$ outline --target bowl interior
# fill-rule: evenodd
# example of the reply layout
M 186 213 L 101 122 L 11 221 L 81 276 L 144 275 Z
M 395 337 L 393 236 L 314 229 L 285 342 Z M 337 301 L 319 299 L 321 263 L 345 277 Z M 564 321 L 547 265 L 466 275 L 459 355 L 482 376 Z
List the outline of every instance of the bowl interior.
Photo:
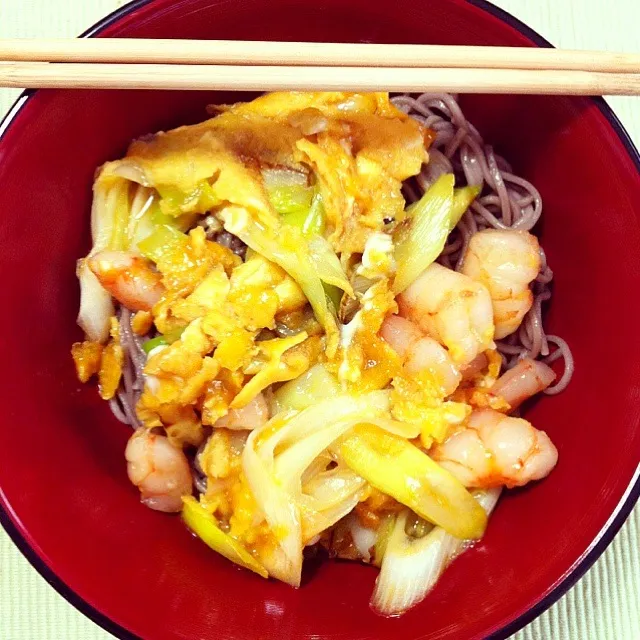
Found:
M 632 158 L 594 100 L 540 97 L 463 97 L 462 108 L 488 141 L 542 192 L 545 208 L 539 233 L 557 278 L 547 320 L 549 329 L 569 340 L 578 366 L 574 379 L 566 393 L 535 403 L 526 416 L 549 433 L 560 451 L 560 463 L 548 480 L 524 490 L 511 492 L 501 501 L 483 541 L 456 561 L 427 600 L 400 619 L 381 619 L 367 608 L 376 573 L 369 567 L 336 562 L 310 568 L 299 591 L 236 569 L 189 535 L 177 519 L 146 510 L 127 481 L 123 453 L 129 430 L 114 419 L 93 388 L 81 386 L 75 378 L 68 348 L 81 335 L 75 325 L 78 297 L 74 273 L 76 259 L 88 251 L 92 175 L 97 165 L 123 155 L 129 141 L 138 135 L 204 119 L 206 103 L 236 100 L 238 96 L 198 92 L 38 91 L 18 113 L 0 141 L 0 270 L 4 275 L 4 313 L 0 315 L 1 386 L 0 500 L 11 524 L 49 570 L 81 598 L 120 627 L 118 633 L 162 640 L 221 637 L 229 640 L 325 638 L 479 638 L 499 632 L 532 609 L 566 577 L 589 550 L 621 500 L 637 468 L 640 437 L 636 404 L 640 396 L 640 344 L 627 324 L 639 314 L 640 264 L 636 259 L 640 238 L 640 176 Z M 463 0 L 395 0 L 326 0 L 303 4 L 288 0 L 158 0 L 139 6 L 104 30 L 109 36 L 530 45 L 528 38 L 487 11 Z

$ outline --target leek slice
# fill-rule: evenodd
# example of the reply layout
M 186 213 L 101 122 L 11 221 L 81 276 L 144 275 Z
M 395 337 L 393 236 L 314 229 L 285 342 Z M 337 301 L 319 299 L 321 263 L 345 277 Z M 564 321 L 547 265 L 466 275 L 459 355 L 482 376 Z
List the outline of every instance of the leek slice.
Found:
M 219 211 L 226 230 L 238 237 L 253 250 L 282 267 L 300 286 L 311 306 L 317 319 L 323 327 L 327 336 L 327 353 L 330 358 L 337 349 L 339 338 L 336 319 L 330 307 L 323 283 L 316 270 L 316 266 L 310 255 L 308 247 L 300 230 L 288 225 L 282 225 L 276 229 L 266 229 L 244 209 L 240 207 L 230 206 Z
M 182 233 L 173 225 L 162 224 L 157 226 L 153 232 L 143 240 L 138 243 L 138 247 L 141 255 L 157 263 L 169 250 L 182 244 L 186 248 L 188 241 L 188 237 Z
M 487 520 L 486 513 L 457 479 L 407 440 L 389 433 L 375 426 L 360 424 L 345 438 L 338 450 L 347 465 L 364 478 L 374 487 L 391 496 L 423 518 L 437 524 L 454 536 L 465 539 L 477 539 L 483 534 Z
M 325 212 L 322 197 L 316 188 L 299 184 L 267 187 L 270 203 L 281 216 L 285 223 L 299 228 L 306 237 L 323 234 L 325 227 Z
M 183 213 L 205 212 L 212 208 L 220 205 L 220 200 L 216 195 L 213 188 L 209 182 L 203 180 L 197 183 L 188 193 L 173 185 L 163 185 L 159 184 L 155 186 L 161 198 L 159 205 L 162 212 L 169 216 L 177 218 L 181 217 Z
M 458 223 L 473 201 L 481 193 L 481 186 L 475 185 L 473 186 L 467 186 L 460 188 L 454 190 L 452 207 L 450 213 L 450 219 L 449 230 L 451 231 Z
M 397 270 L 394 282 L 394 293 L 401 293 L 434 261 L 443 250 L 448 234 L 457 224 L 472 202 L 480 194 L 481 186 L 470 186 L 454 189 L 454 175 L 444 174 L 429 188 L 419 201 L 409 206 L 406 211 L 408 217 L 398 230 L 395 240 L 395 257 L 397 264 Z
M 340 393 L 340 386 L 334 376 L 321 364 L 316 364 L 301 376 L 282 385 L 274 394 L 274 398 L 280 410 L 286 410 L 290 409 L 301 410 L 311 406 L 320 401 L 336 396 Z
M 407 209 L 407 218 L 399 228 L 395 240 L 395 257 L 397 268 L 393 286 L 394 293 L 398 294 L 405 290 L 441 253 L 450 229 L 451 211 L 453 202 L 454 176 L 449 173 L 440 177 L 419 200 Z
M 93 242 L 92 255 L 105 249 L 122 250 L 128 248 L 129 204 L 129 182 L 121 178 L 109 184 L 105 184 L 98 180 L 94 186 L 94 194 L 91 212 L 91 233 Z M 111 296 L 102 286 L 84 260 L 79 263 L 77 274 L 80 286 L 80 305 L 77 322 L 91 341 L 105 342 L 109 335 L 109 319 L 115 313 Z
M 314 188 L 301 185 L 288 185 L 273 187 L 268 189 L 268 194 L 270 202 L 276 211 L 282 215 L 286 216 L 299 214 L 304 217 L 309 212 L 314 194 Z
M 310 208 L 302 224 L 301 229 L 305 236 L 310 236 L 317 235 L 322 236 L 325 230 L 326 222 L 325 210 L 321 194 L 317 191 L 313 197 Z
M 186 328 L 186 326 L 169 332 L 165 334 L 161 334 L 142 343 L 142 349 L 147 355 L 154 349 L 160 346 L 166 346 L 175 342 L 179 339 Z
M 188 528 L 211 548 L 233 562 L 256 573 L 265 579 L 269 577 L 267 570 L 235 539 L 225 533 L 219 528 L 215 519 L 193 496 L 182 497 L 183 503 L 182 518 Z
M 303 546 L 311 536 L 316 534 L 319 523 L 332 523 L 355 505 L 356 480 L 351 474 L 354 488 L 340 504 L 315 502 L 302 494 L 302 475 L 311 464 L 330 445 L 354 425 L 387 413 L 389 408 L 389 396 L 387 392 L 378 391 L 356 397 L 344 394 L 318 403 L 300 412 L 282 412 L 273 417 L 264 427 L 252 431 L 248 437 L 242 456 L 243 471 L 256 502 L 278 542 L 278 546 L 260 559 L 271 575 L 294 586 L 300 586 Z
M 463 551 L 467 542 L 452 536 L 438 526 L 422 537 L 418 538 L 407 535 L 405 531 L 407 519 L 410 514 L 408 510 L 400 514 L 387 540 L 385 548 L 381 550 L 382 562 L 381 569 L 371 601 L 372 608 L 385 615 L 399 615 L 421 601 L 433 587 L 448 565 L 456 555 Z M 473 495 L 485 512 L 489 516 L 499 499 L 500 489 L 477 490 Z
M 105 343 L 109 336 L 109 320 L 115 313 L 114 307 L 111 296 L 102 286 L 95 275 L 88 266 L 85 259 L 79 263 L 77 274 L 80 286 L 80 305 L 77 322 L 90 341 Z
M 352 297 L 354 296 L 353 289 L 345 273 L 338 257 L 328 241 L 321 236 L 315 235 L 309 239 L 308 244 L 310 256 L 318 275 L 324 284 L 338 288 L 345 292 Z

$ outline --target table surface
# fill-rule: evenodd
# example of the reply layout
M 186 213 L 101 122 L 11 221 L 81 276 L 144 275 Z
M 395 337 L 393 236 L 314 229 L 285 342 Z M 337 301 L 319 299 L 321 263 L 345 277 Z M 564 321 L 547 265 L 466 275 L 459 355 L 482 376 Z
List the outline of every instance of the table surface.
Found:
M 613 542 L 593 568 L 557 603 L 527 627 L 513 636 L 510 640 L 640 640 L 640 505 L 634 511 Z M 113 637 L 83 616 L 54 591 L 25 560 L 4 531 L 0 529 L 0 640 L 109 640 Z M 639 0 L 618 0 L 611 2 L 596 0 L 493 0 L 500 6 L 528 24 L 558 47 L 631 51 L 639 48 L 638 27 L 640 12 Z M 0 0 L 0 37 L 68 37 L 77 35 L 105 15 L 125 3 L 120 0 Z M 614 98 L 609 101 L 639 147 L 640 145 L 640 103 L 638 98 Z M 0 118 L 7 110 L 19 92 L 0 88 Z

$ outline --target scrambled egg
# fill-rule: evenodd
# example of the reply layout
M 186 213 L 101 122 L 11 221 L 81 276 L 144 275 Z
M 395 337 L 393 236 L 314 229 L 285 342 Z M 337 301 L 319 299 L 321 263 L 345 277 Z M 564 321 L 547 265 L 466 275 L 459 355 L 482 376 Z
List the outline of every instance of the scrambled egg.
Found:
M 77 342 L 72 345 L 72 356 L 80 382 L 87 382 L 92 376 L 97 374 L 100 396 L 105 400 L 111 400 L 115 395 L 120 383 L 124 361 L 124 354 L 120 342 L 119 322 L 114 316 L 110 320 L 110 336 L 106 345 L 90 341 Z
M 451 427 L 463 423 L 470 414 L 472 408 L 466 403 L 445 400 L 445 394 L 439 381 L 431 372 L 425 371 L 411 377 L 401 374 L 392 379 L 393 391 L 391 399 L 391 413 L 397 420 L 411 424 L 421 425 L 420 440 L 423 447 L 428 450 L 434 442 L 442 442 L 448 434 Z
M 157 262 L 167 291 L 153 309 L 157 329 L 168 331 L 182 325 L 183 331 L 177 341 L 149 355 L 144 371 L 151 384 L 146 384 L 138 406 L 138 417 L 148 426 L 165 426 L 174 441 L 198 445 L 204 437 L 202 425 L 210 425 L 227 413 L 229 407 L 243 407 L 269 385 L 297 377 L 315 363 L 321 348 L 319 337 L 309 338 L 304 332 L 292 337 L 257 341 L 260 331 L 274 327 L 277 314 L 289 312 L 305 305 L 306 300 L 293 280 L 279 267 L 254 254 L 244 264 L 226 255 L 228 270 L 219 262 L 209 264 L 209 271 L 205 276 L 187 283 L 183 277 L 183 259 L 173 263 L 167 258 Z M 202 229 L 196 228 L 188 238 L 201 249 L 192 262 L 205 261 L 217 245 L 207 240 L 201 241 Z M 306 348 L 294 350 L 295 346 L 304 344 Z M 201 420 L 197 419 L 196 409 L 201 413 Z
M 328 239 L 345 262 L 354 253 L 362 253 L 369 235 L 381 229 L 385 219 L 401 220 L 404 214 L 404 200 L 401 193 L 402 181 L 417 173 L 427 159 L 423 131 L 419 124 L 393 106 L 386 93 L 370 94 L 287 92 L 268 94 L 248 103 L 218 107 L 219 116 L 205 122 L 144 138 L 133 143 L 125 159 L 106 164 L 98 180 L 106 182 L 131 176 L 138 182 L 172 195 L 170 206 L 165 205 L 165 211 L 172 215 L 209 210 L 217 206 L 235 205 L 241 207 L 267 228 L 278 228 L 279 222 L 271 209 L 260 171 L 271 167 L 286 168 L 312 177 L 320 187 L 325 209 Z
M 373 280 L 380 278 L 392 276 L 395 271 L 395 265 L 393 238 L 388 233 L 377 232 L 370 235 L 365 244 L 360 266 L 357 269 L 357 273 L 366 278 Z
M 350 390 L 360 392 L 385 388 L 401 365 L 400 360 L 395 352 L 378 334 L 386 316 L 397 311 L 397 305 L 387 279 L 383 279 L 371 286 L 362 297 L 360 307 L 350 322 L 342 327 L 340 348 L 335 359 L 328 366 Z
M 383 388 L 392 379 L 397 363 L 392 350 L 376 335 L 384 316 L 396 308 L 387 281 L 393 274 L 393 246 L 383 229 L 389 220 L 400 221 L 404 215 L 402 181 L 418 172 L 426 158 L 422 126 L 391 105 L 388 94 L 310 93 L 271 93 L 248 103 L 216 107 L 217 116 L 200 124 L 163 132 L 133 142 L 125 159 L 105 164 L 98 178 L 97 189 L 115 188 L 120 198 L 131 181 L 155 190 L 151 230 L 159 219 L 166 223 L 145 239 L 129 232 L 129 243 L 152 260 L 161 276 L 165 292 L 150 312 L 135 315 L 133 329 L 140 334 L 154 326 L 161 335 L 178 337 L 150 354 L 144 371 L 147 381 L 137 408 L 139 419 L 148 427 L 164 426 L 175 443 L 198 445 L 204 437 L 203 425 L 213 424 L 232 407 L 242 407 L 270 385 L 296 378 L 323 357 L 338 363 L 342 378 L 361 390 Z M 267 172 L 291 171 L 322 198 L 322 232 L 340 261 L 316 276 L 317 252 L 298 231 L 284 223 L 269 197 Z M 381 280 L 362 300 L 363 307 L 352 322 L 353 341 L 339 345 L 338 327 L 327 296 L 338 282 L 351 295 L 349 280 L 342 273 L 362 253 L 362 275 Z M 106 346 L 73 347 L 81 380 L 99 371 L 103 396 L 111 398 L 119 381 L 122 357 L 115 338 Z M 291 337 L 263 339 L 264 332 L 274 331 L 279 318 L 301 312 L 309 302 L 324 331 L 324 338 L 301 331 Z M 230 250 L 206 238 L 204 228 L 196 225 L 199 214 L 214 217 L 253 249 L 244 262 Z M 119 246 L 127 246 L 127 233 L 122 232 Z M 178 229 L 192 227 L 187 236 Z

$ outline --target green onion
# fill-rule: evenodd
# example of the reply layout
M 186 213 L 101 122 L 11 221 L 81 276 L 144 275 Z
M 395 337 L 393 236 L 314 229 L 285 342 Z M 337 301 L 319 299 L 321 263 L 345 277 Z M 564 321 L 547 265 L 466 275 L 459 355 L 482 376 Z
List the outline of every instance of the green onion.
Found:
M 458 189 L 454 189 L 453 198 L 453 202 L 450 214 L 450 230 L 452 230 L 458 223 L 473 201 L 480 193 L 482 189 L 481 186 L 476 185 L 474 186 L 466 186 Z
M 322 236 L 325 229 L 325 212 L 322 197 L 320 193 L 316 193 L 313 198 L 311 204 L 308 214 L 301 227 L 302 231 L 305 236 L 319 235 Z
M 225 208 L 219 210 L 226 230 L 238 237 L 253 250 L 282 267 L 300 286 L 311 306 L 317 319 L 324 328 L 328 338 L 327 349 L 328 354 L 335 353 L 339 339 L 335 314 L 329 307 L 326 293 L 323 287 L 323 281 L 317 272 L 317 267 L 310 254 L 310 250 L 300 230 L 290 225 L 283 225 L 269 231 L 256 221 L 240 214 L 237 209 Z
M 212 549 L 238 565 L 254 572 L 266 579 L 269 575 L 267 571 L 240 542 L 223 532 L 215 518 L 207 511 L 191 496 L 183 496 L 183 502 L 182 519 L 193 533 L 194 533 Z
M 286 224 L 299 228 L 306 237 L 323 234 L 325 227 L 325 216 L 324 207 L 321 195 L 315 188 L 299 185 L 275 187 L 268 189 L 269 199 L 275 210 L 279 213 Z
M 198 209 L 202 212 L 206 212 L 222 203 L 216 194 L 212 186 L 204 180 L 200 185 L 200 193 L 198 203 Z
M 310 187 L 299 185 L 293 185 L 289 186 L 279 186 L 268 189 L 269 200 L 276 211 L 284 216 L 295 215 L 300 215 L 306 217 L 310 209 L 314 193 L 314 189 Z
M 436 583 L 446 567 L 465 547 L 465 540 L 452 536 L 440 527 L 434 527 L 421 536 L 416 536 L 406 530 L 408 522 L 413 516 L 407 511 L 403 511 L 398 517 L 390 532 L 386 534 L 387 544 L 380 555 L 376 544 L 376 564 L 381 558 L 381 570 L 376 581 L 376 587 L 370 603 L 374 610 L 385 615 L 399 615 L 421 601 Z M 473 496 L 488 517 L 494 508 L 500 493 L 500 488 L 474 491 Z
M 274 398 L 278 406 L 278 410 L 301 410 L 316 404 L 322 400 L 332 398 L 340 394 L 340 386 L 334 376 L 321 364 L 316 364 L 306 372 L 297 378 L 283 384 L 274 394 Z
M 323 287 L 325 291 L 326 296 L 333 306 L 333 311 L 337 313 L 337 311 L 340 307 L 341 302 L 343 295 L 343 291 L 338 287 L 334 285 L 327 284 L 323 282 Z
M 190 200 L 195 199 L 192 193 L 191 197 L 177 187 L 166 185 L 156 185 L 156 189 L 161 197 L 161 205 L 162 211 L 165 215 L 170 216 L 178 215 L 182 213 L 182 207 Z
M 401 293 L 437 258 L 443 248 L 447 237 L 482 189 L 478 186 L 470 186 L 454 189 L 454 175 L 445 173 L 431 186 L 418 202 L 411 204 L 406 210 L 407 218 L 399 228 L 395 240 L 395 256 L 398 267 L 394 283 L 394 292 Z
M 347 292 L 350 296 L 354 295 L 352 287 L 346 275 L 339 259 L 330 243 L 322 235 L 313 235 L 308 238 L 308 242 L 309 254 L 312 260 L 318 275 L 325 285 L 330 285 L 343 291 Z M 325 286 L 325 291 L 334 303 L 339 304 L 341 294 L 333 289 L 329 289 Z
M 156 185 L 156 189 L 161 197 L 160 208 L 165 215 L 175 218 L 179 218 L 183 213 L 203 213 L 220 204 L 220 200 L 215 194 L 213 187 L 205 179 L 195 185 L 191 191 L 186 192 L 176 187 L 168 185 Z
M 158 336 L 153 338 L 146 341 L 142 344 L 142 348 L 147 355 L 154 349 L 160 346 L 164 346 L 168 344 L 167 338 L 163 335 Z
M 453 201 L 454 175 L 445 173 L 432 185 L 419 201 L 407 208 L 407 217 L 398 230 L 394 239 L 397 268 L 393 289 L 396 294 L 405 290 L 437 257 L 441 253 L 450 230 L 451 213 Z
M 126 250 L 129 244 L 128 229 L 130 217 L 129 190 L 130 182 L 120 180 L 111 188 L 116 192 L 115 201 L 113 207 L 113 224 L 109 248 L 115 250 Z
M 138 248 L 143 256 L 156 263 L 169 248 L 174 246 L 178 243 L 185 243 L 185 247 L 188 240 L 187 236 L 179 231 L 174 225 L 161 224 L 152 233 L 143 240 L 138 243 Z
M 396 519 L 396 514 L 388 514 L 383 519 L 378 529 L 376 543 L 375 543 L 373 563 L 375 566 L 380 567 L 384 557 L 390 537 L 395 525 Z
M 148 354 L 154 349 L 159 346 L 163 346 L 171 344 L 175 342 L 179 339 L 186 328 L 186 326 L 169 331 L 165 334 L 162 334 L 148 340 L 141 345 L 146 354 Z
M 422 451 L 404 438 L 394 435 L 364 422 L 356 426 L 341 443 L 339 450 L 342 459 L 353 471 L 367 480 L 372 486 L 402 503 L 424 519 L 439 525 L 456 537 L 477 539 L 483 534 L 487 520 L 485 512 L 461 483 Z
M 150 207 L 150 219 L 154 226 L 162 226 L 164 225 L 172 227 L 182 232 L 185 232 L 192 227 L 193 227 L 196 221 L 197 215 L 191 213 L 175 216 L 164 214 L 155 200 Z

